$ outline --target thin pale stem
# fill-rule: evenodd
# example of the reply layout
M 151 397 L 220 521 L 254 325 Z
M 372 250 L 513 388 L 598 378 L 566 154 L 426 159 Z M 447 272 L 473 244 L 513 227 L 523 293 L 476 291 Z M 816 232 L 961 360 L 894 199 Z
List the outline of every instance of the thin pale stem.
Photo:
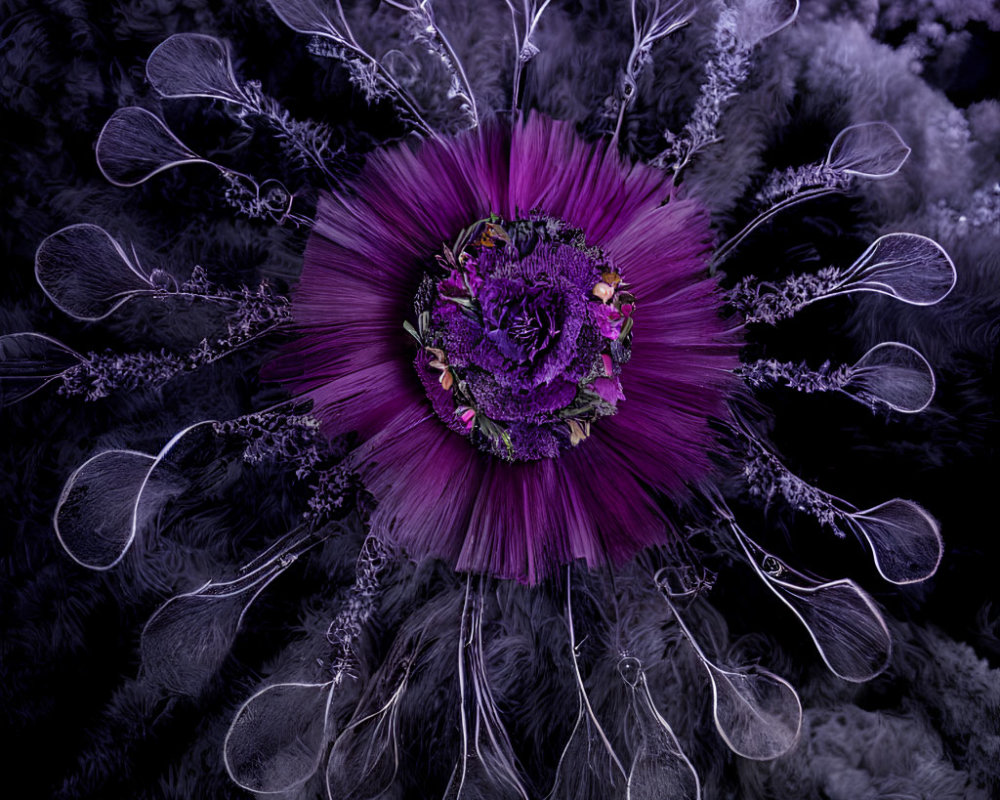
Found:
M 805 201 L 832 194 L 837 193 L 841 190 L 823 187 L 806 191 L 775 204 L 766 211 L 756 217 L 738 233 L 720 246 L 715 252 L 711 268 L 713 273 L 718 267 L 747 236 L 762 224 L 784 210 Z

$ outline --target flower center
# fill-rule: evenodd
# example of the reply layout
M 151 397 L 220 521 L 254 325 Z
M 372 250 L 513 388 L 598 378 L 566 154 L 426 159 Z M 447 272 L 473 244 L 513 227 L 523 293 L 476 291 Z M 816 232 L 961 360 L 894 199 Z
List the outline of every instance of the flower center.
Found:
M 415 302 L 417 322 L 404 325 L 421 346 L 413 363 L 436 412 L 449 428 L 469 438 L 474 446 L 507 460 L 533 460 L 556 456 L 565 448 L 578 445 L 590 435 L 592 422 L 616 412 L 618 403 L 624 399 L 619 376 L 629 357 L 634 298 L 600 249 L 586 246 L 581 233 L 553 219 L 537 218 L 507 222 L 493 217 L 474 223 L 436 257 L 435 269 L 424 277 Z

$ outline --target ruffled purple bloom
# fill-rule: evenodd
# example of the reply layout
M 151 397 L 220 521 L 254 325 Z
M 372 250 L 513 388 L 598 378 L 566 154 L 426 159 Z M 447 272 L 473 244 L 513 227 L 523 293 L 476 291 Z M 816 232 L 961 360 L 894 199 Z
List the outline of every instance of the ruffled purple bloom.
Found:
M 709 477 L 719 445 L 710 420 L 726 416 L 726 399 L 735 391 L 738 342 L 720 314 L 723 299 L 705 269 L 712 241 L 707 214 L 694 200 L 679 198 L 670 180 L 657 170 L 625 162 L 607 142 L 588 144 L 577 138 L 571 125 L 535 116 L 515 128 L 495 127 L 374 155 L 352 191 L 322 197 L 292 310 L 303 335 L 273 362 L 269 373 L 311 400 L 328 436 L 356 433 L 361 442 L 352 462 L 377 503 L 371 519 L 372 531 L 416 557 L 439 556 L 460 569 L 536 583 L 560 564 L 583 558 L 591 566 L 626 560 L 644 547 L 668 542 L 672 525 L 660 506 L 661 495 L 680 502 Z M 477 222 L 506 236 L 453 252 L 452 242 Z M 530 235 L 531 226 L 572 229 L 574 239 Z M 591 292 L 604 279 L 615 280 L 614 299 Z M 420 347 L 404 330 L 404 322 L 419 326 Z M 503 230 L 530 230 L 510 239 Z M 454 261 L 442 270 L 442 252 Z

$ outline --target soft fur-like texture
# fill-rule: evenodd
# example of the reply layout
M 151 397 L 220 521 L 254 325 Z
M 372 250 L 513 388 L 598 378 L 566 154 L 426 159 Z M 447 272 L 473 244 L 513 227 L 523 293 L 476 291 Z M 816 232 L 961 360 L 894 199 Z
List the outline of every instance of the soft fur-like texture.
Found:
M 917 345 L 935 368 L 938 396 L 925 415 L 884 418 L 841 398 L 768 392 L 769 434 L 791 467 L 861 507 L 898 495 L 914 498 L 940 518 L 947 551 L 929 585 L 892 588 L 879 581 L 861 544 L 838 539 L 777 503 L 763 514 L 741 507 L 757 537 L 819 574 L 855 576 L 888 611 L 896 649 L 888 671 L 868 684 L 849 684 L 830 675 L 803 631 L 715 530 L 696 531 L 686 543 L 717 576 L 712 591 L 679 611 L 717 661 L 758 661 L 799 688 L 806 716 L 797 749 L 773 763 L 740 760 L 714 734 L 706 674 L 651 582 L 646 558 L 612 573 L 574 571 L 572 602 L 578 658 L 595 711 L 615 745 L 627 751 L 649 723 L 617 670 L 624 652 L 640 660 L 653 700 L 702 778 L 704 798 L 990 797 L 999 794 L 1000 642 L 997 637 L 995 503 L 1000 292 L 1000 107 L 996 95 L 1000 24 L 991 2 L 803 0 L 798 21 L 756 49 L 748 81 L 723 111 L 720 137 L 685 168 L 684 187 L 708 207 L 721 241 L 754 216 L 753 195 L 770 171 L 822 159 L 836 132 L 853 122 L 891 122 L 914 151 L 900 173 L 884 181 L 858 181 L 850 194 L 796 207 L 759 229 L 724 266 L 726 285 L 751 272 L 767 280 L 831 264 L 848 265 L 878 233 L 903 230 L 936 237 L 956 262 L 959 284 L 938 307 L 910 309 L 880 296 L 836 300 L 761 336 L 753 345 L 779 357 L 851 362 L 876 342 L 891 339 Z M 223 763 L 223 742 L 234 715 L 251 693 L 274 681 L 325 681 L 330 669 L 329 622 L 358 599 L 349 593 L 364 532 L 353 509 L 332 538 L 292 564 L 251 607 L 229 653 L 188 697 L 164 690 L 165 675 L 139 663 L 142 626 L 168 597 L 227 577 L 299 522 L 311 494 L 288 467 L 222 458 L 218 472 L 163 508 L 116 570 L 92 573 L 69 560 L 52 531 L 52 514 L 66 478 L 86 459 L 107 447 L 157 452 L 177 431 L 196 420 L 233 418 L 284 398 L 257 376 L 278 345 L 271 341 L 155 388 L 88 403 L 47 390 L 1 411 L 0 488 L 5 511 L 0 548 L 0 687 L 5 723 L 5 791 L 23 797 L 233 798 L 251 796 L 231 782 Z M 42 238 L 66 225 L 92 221 L 136 248 L 141 260 L 184 281 L 200 263 L 219 283 L 255 285 L 262 276 L 283 292 L 297 278 L 307 231 L 241 218 L 221 199 L 225 187 L 208 166 L 181 167 L 133 190 L 111 187 L 96 168 L 93 144 L 115 108 L 137 104 L 155 110 L 196 150 L 264 177 L 280 178 L 309 205 L 317 196 L 309 178 L 258 128 L 241 127 L 210 102 L 159 100 L 144 81 L 143 65 L 151 50 L 172 32 L 197 31 L 229 39 L 241 78 L 258 80 L 296 116 L 328 123 L 345 152 L 337 161 L 338 179 L 356 175 L 366 154 L 405 135 L 390 100 L 369 106 L 336 61 L 308 54 L 307 39 L 284 28 L 265 3 L 183 1 L 102 3 L 10 0 L 0 5 L 0 185 L 4 199 L 0 235 L 6 257 L 0 334 L 41 330 L 84 352 L 194 345 L 219 322 L 200 309 L 139 301 L 99 324 L 74 322 L 55 311 L 33 279 L 33 257 Z M 386 567 L 375 609 L 356 642 L 356 662 L 329 709 L 336 734 L 395 687 L 408 653 L 413 664 L 396 716 L 400 760 L 393 797 L 442 797 L 456 762 L 459 713 L 456 664 L 466 582 L 441 564 L 399 560 Z M 483 586 L 484 668 L 530 798 L 543 797 L 557 778 L 585 771 L 578 746 L 557 774 L 556 766 L 578 718 L 563 577 L 534 587 L 485 581 Z M 581 136 L 610 135 L 616 123 L 611 109 L 632 39 L 628 5 L 620 2 L 555 2 L 542 18 L 535 42 L 542 52 L 525 69 L 524 105 L 575 123 Z M 665 147 L 664 130 L 681 131 L 696 103 L 722 2 L 704 2 L 690 25 L 655 47 L 623 126 L 619 144 L 630 157 L 650 159 Z M 436 18 L 462 57 L 485 117 L 508 105 L 509 19 L 502 2 L 442 3 Z M 390 24 L 399 14 L 352 4 L 361 38 L 381 55 L 400 47 L 418 97 L 450 124 L 457 118 L 440 65 Z M 225 640 L 226 621 L 210 615 L 189 643 Z M 325 797 L 323 768 L 287 796 Z M 613 783 L 595 782 L 589 797 L 611 797 Z

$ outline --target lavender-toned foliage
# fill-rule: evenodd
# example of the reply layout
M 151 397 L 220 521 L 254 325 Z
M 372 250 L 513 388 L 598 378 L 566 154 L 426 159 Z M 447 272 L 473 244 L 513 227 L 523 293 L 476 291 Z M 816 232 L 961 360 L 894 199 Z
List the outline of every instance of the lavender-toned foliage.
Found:
M 259 690 L 240 707 L 227 734 L 224 749 L 226 770 L 236 784 L 247 791 L 274 794 L 293 791 L 309 780 L 318 768 L 326 745 L 333 736 L 332 721 L 328 712 L 333 686 L 331 682 L 319 683 L 276 683 Z
M 756 574 L 779 600 L 788 607 L 804 626 L 823 660 L 834 674 L 849 682 L 862 682 L 872 679 L 888 667 L 891 655 L 892 639 L 882 615 L 870 597 L 852 580 L 821 581 L 794 570 L 780 559 L 759 547 L 731 520 L 731 529 Z
M 772 173 L 756 196 L 756 202 L 767 207 L 715 250 L 714 263 L 718 266 L 753 232 L 780 213 L 802 203 L 845 191 L 849 188 L 854 178 L 885 179 L 897 174 L 910 155 L 911 149 L 904 143 L 896 130 L 885 122 L 872 122 L 852 125 L 842 130 L 835 138 L 823 162 Z
M 11 610 L 0 675 L 11 710 L 13 762 L 44 750 L 49 766 L 22 795 L 227 797 L 239 791 L 288 797 L 615 798 L 934 796 L 977 799 L 995 794 L 996 673 L 978 658 L 997 649 L 983 589 L 993 546 L 976 535 L 990 490 L 988 369 L 994 358 L 999 107 L 985 89 L 996 15 L 981 5 L 897 0 L 880 4 L 746 0 L 708 3 L 407 0 L 271 0 L 263 4 L 32 4 L 17 0 L 0 28 L 0 87 L 5 117 L 9 308 L 0 311 L 0 398 L 11 448 L 3 478 L 11 526 L 0 605 Z M 837 495 L 812 485 L 804 475 L 835 475 Z M 859 542 L 873 555 L 875 571 L 855 570 Z M 854 414 L 844 396 L 880 414 Z M 131 245 L 134 230 L 160 246 Z M 43 736 L 24 720 L 48 719 Z
M 236 291 L 224 291 L 207 281 L 203 270 L 196 268 L 191 279 L 180 286 L 180 295 L 228 301 L 230 305 L 226 319 L 226 332 L 220 336 L 202 339 L 200 343 L 186 352 L 178 353 L 167 351 L 124 353 L 88 353 L 76 364 L 59 373 L 58 393 L 65 396 L 80 396 L 89 401 L 99 400 L 113 393 L 158 387 L 185 372 L 192 372 L 217 361 L 288 324 L 291 315 L 287 299 L 274 293 L 265 281 L 254 291 L 245 286 Z
M 37 249 L 35 261 L 35 276 L 43 291 L 58 308 L 78 320 L 93 321 L 104 319 L 122 305 L 137 297 L 166 293 L 169 277 L 159 273 L 147 274 L 143 269 L 134 250 L 131 255 L 101 227 L 81 222 L 63 229 L 47 237 Z
M 937 571 L 943 554 L 943 543 L 937 521 L 915 502 L 897 498 L 865 510 L 859 510 L 849 502 L 815 487 L 790 471 L 758 437 L 744 428 L 742 432 L 747 451 L 743 464 L 743 472 L 750 494 L 762 498 L 767 502 L 780 495 L 790 506 L 809 515 L 841 537 L 850 532 L 863 539 L 872 551 L 876 568 L 882 577 L 895 584 L 916 583 L 927 579 Z
M 845 190 L 853 177 L 885 179 L 897 174 L 912 152 L 892 126 L 882 122 L 853 124 L 840 132 L 834 140 L 824 162 L 772 173 L 756 196 L 758 203 L 772 205 L 808 190 L 824 189 L 836 192 Z
M 52 382 L 60 380 L 62 376 L 85 361 L 85 357 L 58 341 L 42 334 L 25 332 L 0 336 L 0 406 L 7 406 L 29 397 Z
M 918 413 L 927 408 L 933 398 L 935 387 L 934 374 L 927 360 L 916 350 L 900 343 L 888 342 L 874 346 L 852 365 L 832 365 L 828 360 L 814 370 L 804 363 L 782 362 L 775 359 L 763 359 L 741 365 L 739 372 L 751 386 L 757 387 L 780 383 L 800 392 L 839 392 L 876 410 L 881 407 L 904 413 Z
M 431 0 L 411 0 L 407 3 L 394 0 L 386 0 L 386 4 L 405 13 L 405 24 L 414 40 L 420 43 L 437 56 L 445 67 L 450 76 L 448 95 L 449 100 L 458 100 L 460 110 L 467 118 L 467 127 L 477 127 L 481 121 L 474 93 L 462 64 L 445 34 L 436 22 Z
M 894 233 L 880 237 L 848 269 L 829 267 L 812 274 L 794 275 L 778 283 L 759 283 L 751 276 L 743 279 L 729 294 L 730 301 L 745 317 L 747 321 L 773 324 L 791 317 L 812 303 L 837 296 L 860 292 L 872 292 L 887 295 L 910 305 L 933 305 L 944 299 L 954 287 L 957 277 L 953 262 L 941 246 L 927 237 L 908 233 Z
M 265 95 L 260 82 L 253 80 L 240 84 L 235 76 L 227 43 L 202 34 L 174 34 L 160 44 L 150 55 L 146 63 L 146 79 L 163 98 L 201 97 L 221 100 L 238 107 L 239 118 L 257 117 L 262 119 L 274 129 L 293 157 L 301 163 L 311 166 L 330 176 L 330 163 L 339 153 L 329 145 L 332 133 L 326 126 L 310 121 L 297 121 L 275 100 Z
M 434 129 L 424 118 L 417 103 L 386 66 L 359 43 L 348 21 L 341 0 L 334 0 L 334 12 L 331 17 L 315 0 L 268 0 L 269 5 L 285 24 L 294 30 L 315 37 L 316 43 L 312 51 L 341 59 L 347 64 L 352 80 L 371 102 L 385 96 L 392 96 L 399 105 L 402 113 L 423 133 L 429 136 L 434 134 Z M 425 4 L 421 3 L 414 6 L 420 8 Z
M 211 162 L 199 156 L 177 138 L 156 115 L 141 107 L 129 107 L 116 110 L 103 127 L 97 142 L 97 163 L 106 179 L 117 186 L 126 187 L 137 186 L 162 171 L 184 164 L 211 164 Z
M 663 796 L 685 800 L 698 800 L 701 796 L 701 785 L 695 769 L 681 748 L 673 731 L 657 709 L 649 688 L 647 674 L 638 658 L 626 655 L 617 663 L 619 674 L 628 687 L 630 706 L 628 719 L 633 727 L 634 748 L 625 787 L 627 797 L 648 797 Z
M 767 0 L 742 0 L 729 7 L 723 7 L 715 24 L 714 35 L 715 54 L 705 63 L 705 75 L 698 98 L 689 120 L 679 135 L 667 130 L 664 134 L 667 145 L 653 160 L 654 165 L 670 168 L 676 175 L 687 165 L 695 154 L 719 140 L 718 127 L 725 105 L 734 98 L 750 73 L 750 60 L 753 49 L 764 39 L 777 33 L 792 23 L 799 12 L 799 0 L 780 0 L 774 3 Z
M 717 730 L 730 749 L 744 758 L 767 761 L 772 760 L 788 752 L 797 742 L 801 728 L 802 708 L 797 693 L 787 681 L 768 671 L 754 668 L 724 669 L 715 664 L 706 654 L 674 605 L 669 588 L 662 584 L 662 573 L 658 573 L 654 579 L 682 632 L 706 671 L 712 688 L 714 722 Z
M 270 218 L 279 224 L 287 220 L 297 225 L 308 224 L 310 219 L 292 211 L 293 195 L 279 181 L 272 179 L 261 182 L 246 174 L 221 165 L 197 155 L 174 135 L 158 117 L 142 107 L 130 107 L 117 110 L 105 124 L 97 141 L 97 163 L 103 175 L 113 184 L 123 187 L 138 186 L 163 171 L 186 164 L 202 164 L 214 167 L 229 186 L 224 198 L 235 208 L 250 218 Z
M 946 200 L 940 200 L 929 212 L 942 236 L 950 238 L 962 238 L 974 236 L 979 232 L 991 233 L 995 236 L 1000 236 L 1000 181 L 990 186 L 975 190 L 968 199 L 968 206 L 961 209 L 953 208 Z

